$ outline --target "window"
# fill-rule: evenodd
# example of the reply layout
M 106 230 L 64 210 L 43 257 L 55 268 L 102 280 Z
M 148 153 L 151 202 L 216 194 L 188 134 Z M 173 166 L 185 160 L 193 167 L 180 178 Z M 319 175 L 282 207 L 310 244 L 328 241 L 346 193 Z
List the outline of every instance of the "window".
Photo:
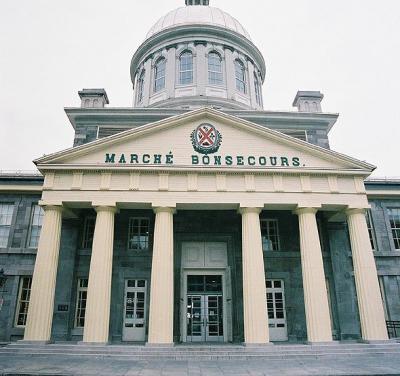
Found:
M 86 304 L 87 298 L 88 279 L 86 278 L 80 278 L 82 279 L 78 279 L 77 292 L 76 312 L 75 313 L 75 327 L 80 328 L 80 327 L 84 327 L 85 321 Z
M 129 223 L 128 247 L 129 250 L 134 250 L 138 251 L 143 250 L 147 250 L 149 245 L 149 218 L 130 218 Z
M 39 239 L 43 220 L 44 212 L 44 210 L 38 205 L 36 204 L 32 206 L 31 219 L 30 228 L 29 247 L 32 248 L 37 248 L 38 246 Z
M 208 74 L 209 84 L 216 85 L 222 85 L 223 83 L 222 62 L 220 55 L 215 52 L 211 52 L 208 56 Z
M 137 99 L 139 103 L 141 103 L 143 99 L 144 89 L 144 84 L 145 70 L 142 70 L 138 78 L 137 84 L 138 90 Z
M 375 250 L 376 250 L 376 245 L 375 232 L 373 226 L 371 211 L 369 210 L 367 210 L 366 215 L 366 219 L 369 236 L 370 241 L 372 249 Z
M 160 59 L 159 59 L 155 65 L 154 74 L 154 92 L 157 92 L 165 88 L 165 83 L 166 65 L 166 61 L 164 58 Z
M 26 324 L 30 295 L 31 291 L 32 277 L 21 277 L 20 280 L 19 290 L 18 297 L 17 305 L 15 322 L 15 326 L 24 327 Z
M 191 52 L 188 51 L 183 53 L 180 56 L 179 62 L 180 66 L 180 77 L 179 81 L 181 85 L 189 84 L 193 83 L 193 56 Z
M 96 218 L 92 216 L 87 216 L 89 217 L 85 217 L 82 241 L 82 249 L 91 249 L 92 247 L 94 235 L 95 226 Z
M 235 60 L 235 69 L 236 85 L 236 89 L 241 92 L 246 94 L 245 72 L 245 68 L 242 62 L 238 60 Z
M 388 209 L 388 212 L 393 241 L 394 241 L 394 245 L 396 250 L 400 250 L 400 208 L 391 208 L 393 209 Z
M 257 75 L 258 74 L 254 74 L 254 83 L 255 89 L 256 101 L 259 106 L 262 106 L 262 102 L 261 87 L 260 81 Z
M 280 250 L 280 243 L 279 236 L 278 221 L 275 219 L 261 219 L 260 224 L 261 228 L 263 251 L 275 251 Z
M 9 235 L 11 226 L 14 208 L 14 204 L 0 204 L 0 248 L 6 248 L 8 244 Z

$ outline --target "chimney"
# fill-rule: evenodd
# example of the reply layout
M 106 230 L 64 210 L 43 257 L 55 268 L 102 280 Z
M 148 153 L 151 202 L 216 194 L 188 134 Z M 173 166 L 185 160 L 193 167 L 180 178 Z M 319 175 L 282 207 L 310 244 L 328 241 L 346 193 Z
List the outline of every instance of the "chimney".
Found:
M 83 89 L 77 93 L 79 94 L 79 95 L 81 99 L 81 108 L 104 108 L 106 104 L 109 104 L 109 102 L 107 94 L 105 90 L 103 89 Z
M 321 103 L 324 96 L 321 92 L 317 91 L 298 91 L 293 103 L 293 106 L 298 108 L 298 112 L 322 112 Z

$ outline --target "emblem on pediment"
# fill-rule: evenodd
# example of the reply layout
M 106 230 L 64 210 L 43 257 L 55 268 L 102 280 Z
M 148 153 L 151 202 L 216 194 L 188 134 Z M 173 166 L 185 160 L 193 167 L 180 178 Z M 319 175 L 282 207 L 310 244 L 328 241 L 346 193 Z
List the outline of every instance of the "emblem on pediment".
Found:
M 214 153 L 218 151 L 222 141 L 222 136 L 220 132 L 212 125 L 207 123 L 205 123 L 198 126 L 191 134 L 191 139 L 194 150 L 202 154 L 210 154 Z

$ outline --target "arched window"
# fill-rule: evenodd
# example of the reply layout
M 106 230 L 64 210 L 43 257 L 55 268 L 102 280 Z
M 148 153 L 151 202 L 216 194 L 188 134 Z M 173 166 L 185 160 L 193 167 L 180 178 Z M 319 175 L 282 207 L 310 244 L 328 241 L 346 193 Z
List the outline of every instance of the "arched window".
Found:
M 166 65 L 166 61 L 164 58 L 160 58 L 155 65 L 154 72 L 154 92 L 157 92 L 165 88 L 165 83 Z
M 216 85 L 222 85 L 223 83 L 222 62 L 220 55 L 215 52 L 211 52 L 208 56 L 208 72 L 209 84 Z
M 262 106 L 262 102 L 261 87 L 260 81 L 258 76 L 255 72 L 254 75 L 254 83 L 255 89 L 256 101 L 259 106 Z
M 180 55 L 179 62 L 180 66 L 179 71 L 180 69 L 180 77 L 179 82 L 184 85 L 193 83 L 193 56 L 191 52 L 187 51 Z
M 243 64 L 240 60 L 235 60 L 235 69 L 236 85 L 236 89 L 241 92 L 244 93 L 246 93 L 245 71 L 245 68 Z
M 139 103 L 141 103 L 143 99 L 144 89 L 144 84 L 145 70 L 143 69 L 138 77 L 137 84 L 138 91 L 137 92 L 137 99 Z

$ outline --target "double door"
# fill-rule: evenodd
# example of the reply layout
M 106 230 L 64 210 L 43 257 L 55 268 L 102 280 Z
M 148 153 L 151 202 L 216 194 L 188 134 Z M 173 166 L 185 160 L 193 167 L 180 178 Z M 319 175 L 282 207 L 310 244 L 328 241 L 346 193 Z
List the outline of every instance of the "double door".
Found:
M 223 323 L 223 298 L 222 294 L 204 294 L 200 295 L 196 294 L 187 294 L 187 310 L 186 314 L 187 330 L 187 342 L 224 342 Z

